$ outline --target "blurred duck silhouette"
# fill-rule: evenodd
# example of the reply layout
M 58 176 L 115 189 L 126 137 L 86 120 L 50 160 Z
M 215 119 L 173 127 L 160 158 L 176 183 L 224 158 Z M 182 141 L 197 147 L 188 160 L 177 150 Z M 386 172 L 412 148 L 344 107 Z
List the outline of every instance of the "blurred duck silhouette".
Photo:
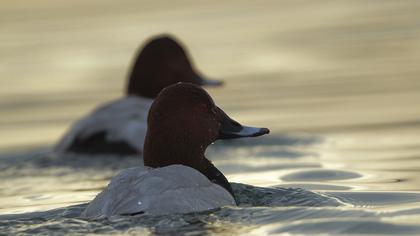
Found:
M 267 128 L 246 127 L 233 120 L 214 104 L 212 99 L 205 90 L 198 86 L 190 83 L 177 83 L 162 90 L 152 105 L 148 117 L 148 128 L 144 146 L 144 166 L 130 168 L 122 171 L 113 178 L 107 188 L 99 194 L 87 207 L 82 216 L 92 218 L 104 216 L 145 214 L 154 215 L 195 212 L 213 209 L 228 205 L 236 205 L 234 194 L 230 185 L 226 178 L 204 155 L 206 147 L 218 139 L 229 139 L 245 137 L 255 137 L 270 133 Z
M 153 38 L 147 42 L 141 51 L 140 51 L 134 64 L 128 82 L 126 96 L 101 106 L 88 115 L 75 123 L 54 148 L 56 152 L 62 153 L 66 152 L 92 154 L 117 154 L 126 155 L 142 153 L 144 139 L 146 134 L 147 126 L 147 116 L 153 100 L 162 89 L 178 82 L 187 82 L 203 86 L 219 86 L 224 83 L 220 81 L 207 79 L 200 75 L 194 67 L 191 62 L 188 54 L 181 44 L 171 37 L 166 35 Z

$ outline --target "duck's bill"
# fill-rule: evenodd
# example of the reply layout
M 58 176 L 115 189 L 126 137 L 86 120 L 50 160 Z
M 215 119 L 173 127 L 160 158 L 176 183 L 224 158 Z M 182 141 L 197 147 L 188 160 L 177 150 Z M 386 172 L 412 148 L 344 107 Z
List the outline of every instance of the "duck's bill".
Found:
M 201 85 L 206 86 L 212 86 L 212 87 L 214 86 L 215 87 L 223 85 L 224 82 L 219 80 L 218 80 L 202 79 L 201 81 Z
M 269 129 L 265 128 L 260 128 L 254 127 L 244 126 L 237 122 L 232 119 L 228 116 L 219 108 L 220 109 L 218 109 L 222 117 L 221 127 L 220 127 L 218 140 L 219 139 L 230 139 L 246 137 L 255 137 L 270 133 L 269 132 Z
M 269 129 L 265 128 L 250 127 L 246 126 L 242 126 L 241 130 L 237 131 L 231 131 L 221 130 L 221 132 L 219 134 L 219 139 L 232 139 L 246 137 L 257 137 L 269 133 Z
M 197 78 L 199 85 L 204 86 L 215 87 L 223 85 L 224 82 L 219 80 L 217 80 L 207 79 L 200 76 L 197 76 Z

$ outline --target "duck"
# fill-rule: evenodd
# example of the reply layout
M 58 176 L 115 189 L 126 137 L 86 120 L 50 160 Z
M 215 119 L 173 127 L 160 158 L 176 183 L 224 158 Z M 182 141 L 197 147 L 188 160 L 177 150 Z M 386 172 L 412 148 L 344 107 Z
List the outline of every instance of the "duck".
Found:
M 245 126 L 232 119 L 220 108 L 216 105 L 208 93 L 202 87 L 189 83 L 179 83 L 169 86 L 162 90 L 152 104 L 148 116 L 148 124 L 144 147 L 143 165 L 123 170 L 113 177 L 107 187 L 94 198 L 87 206 L 81 216 L 89 219 L 124 216 L 181 214 L 211 210 L 226 206 L 236 206 L 235 196 L 231 186 L 226 177 L 205 156 L 205 150 L 211 144 L 220 139 L 231 139 L 262 136 L 269 133 L 269 129 Z
M 176 39 L 170 35 L 160 35 L 150 39 L 139 51 L 129 76 L 126 88 L 126 96 L 102 105 L 95 109 L 89 114 L 75 122 L 67 132 L 62 137 L 53 149 L 57 153 L 73 153 L 95 155 L 111 154 L 122 155 L 135 155 L 142 154 L 143 143 L 147 127 L 147 115 L 150 107 L 154 99 L 161 90 L 165 87 L 178 82 L 187 82 L 203 86 L 210 86 L 214 87 L 221 86 L 224 82 L 217 80 L 207 79 L 196 70 L 191 61 L 188 53 L 184 46 Z

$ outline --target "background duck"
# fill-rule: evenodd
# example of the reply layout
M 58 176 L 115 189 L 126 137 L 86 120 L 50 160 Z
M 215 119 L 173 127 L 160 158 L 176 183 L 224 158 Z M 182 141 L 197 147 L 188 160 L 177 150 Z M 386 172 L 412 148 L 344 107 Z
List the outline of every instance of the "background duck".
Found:
M 100 106 L 92 112 L 75 123 L 53 149 L 57 152 L 70 152 L 92 154 L 138 154 L 142 152 L 142 148 L 147 126 L 146 118 L 151 104 L 159 92 L 165 87 L 178 82 L 187 82 L 199 85 L 212 86 L 220 86 L 223 82 L 204 78 L 194 67 L 190 59 L 188 54 L 182 45 L 172 37 L 167 35 L 161 35 L 153 38 L 147 42 L 139 52 L 129 77 L 125 97 L 116 100 Z

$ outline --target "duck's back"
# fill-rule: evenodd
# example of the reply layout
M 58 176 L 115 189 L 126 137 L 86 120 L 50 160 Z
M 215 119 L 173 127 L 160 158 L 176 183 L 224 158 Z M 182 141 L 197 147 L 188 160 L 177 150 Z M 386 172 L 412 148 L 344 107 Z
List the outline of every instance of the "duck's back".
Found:
M 55 151 L 60 152 L 93 153 L 99 153 L 132 154 L 141 153 L 144 140 L 147 128 L 147 115 L 153 100 L 134 96 L 129 96 L 104 105 L 95 110 L 87 116 L 76 122 L 55 147 Z
M 129 215 L 145 214 L 150 215 L 161 215 L 166 214 L 195 212 L 213 209 L 228 205 L 235 205 L 234 199 L 225 189 L 218 185 L 213 183 L 195 169 L 181 165 L 173 165 L 154 169 L 147 167 L 139 167 L 127 169 L 121 172 L 113 178 L 111 182 L 88 206 L 82 215 L 83 217 L 94 218 L 102 216 Z

